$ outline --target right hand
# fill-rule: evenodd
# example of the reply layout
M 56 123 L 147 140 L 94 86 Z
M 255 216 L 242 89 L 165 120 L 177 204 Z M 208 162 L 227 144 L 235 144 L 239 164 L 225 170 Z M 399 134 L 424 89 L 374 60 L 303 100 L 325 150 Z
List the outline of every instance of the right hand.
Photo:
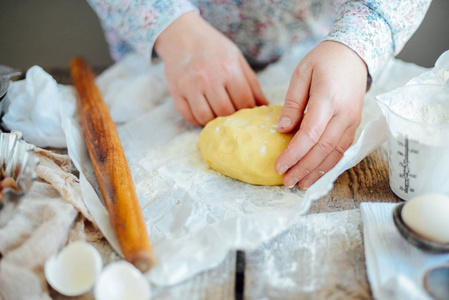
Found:
M 177 19 L 160 34 L 155 43 L 154 49 L 164 62 L 165 72 L 170 92 L 179 113 L 186 121 L 195 126 L 204 125 L 216 117 L 229 115 L 242 108 L 249 108 L 259 105 L 267 105 L 268 101 L 263 94 L 255 74 L 235 44 L 209 24 L 194 12 L 187 12 Z

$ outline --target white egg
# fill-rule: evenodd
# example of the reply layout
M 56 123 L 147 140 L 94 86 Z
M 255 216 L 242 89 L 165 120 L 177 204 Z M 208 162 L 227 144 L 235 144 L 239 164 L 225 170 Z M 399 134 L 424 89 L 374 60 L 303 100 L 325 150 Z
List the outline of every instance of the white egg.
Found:
M 402 218 L 406 225 L 416 233 L 425 239 L 440 243 L 449 243 L 449 197 L 441 194 L 425 194 L 411 199 L 403 206 L 401 214 Z
M 94 285 L 96 280 L 100 273 L 102 268 L 102 260 L 100 255 L 96 249 L 91 245 L 85 242 L 78 241 L 70 244 L 61 251 L 48 259 L 45 265 L 45 275 L 49 284 L 57 291 L 62 294 L 68 296 L 75 296 L 83 294 L 91 290 Z
M 125 261 L 117 261 L 119 262 L 114 262 L 106 266 L 99 278 L 94 289 L 94 293 L 96 300 L 126 300 L 130 299 L 137 300 L 146 300 L 150 299 L 150 287 L 149 283 L 138 269 L 131 264 Z

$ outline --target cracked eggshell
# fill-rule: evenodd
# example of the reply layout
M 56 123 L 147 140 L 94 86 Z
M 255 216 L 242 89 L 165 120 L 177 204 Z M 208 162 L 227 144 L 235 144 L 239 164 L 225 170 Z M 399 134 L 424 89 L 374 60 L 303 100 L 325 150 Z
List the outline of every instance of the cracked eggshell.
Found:
M 94 291 L 95 299 L 100 300 L 121 300 L 125 299 L 144 300 L 150 299 L 150 287 L 149 283 L 138 269 L 131 264 L 125 261 L 118 261 L 107 265 L 101 274 L 95 286 Z
M 445 243 L 449 243 L 449 197 L 442 194 L 425 194 L 413 198 L 406 203 L 402 209 L 402 218 L 404 222 L 411 230 L 424 239 L 435 242 L 444 244 Z
M 85 242 L 79 241 L 70 244 L 61 251 L 48 259 L 45 265 L 45 275 L 49 284 L 57 291 L 62 294 L 68 296 L 77 296 L 85 293 L 91 290 L 94 285 L 96 280 L 100 273 L 103 265 L 101 257 L 98 251 L 91 245 Z

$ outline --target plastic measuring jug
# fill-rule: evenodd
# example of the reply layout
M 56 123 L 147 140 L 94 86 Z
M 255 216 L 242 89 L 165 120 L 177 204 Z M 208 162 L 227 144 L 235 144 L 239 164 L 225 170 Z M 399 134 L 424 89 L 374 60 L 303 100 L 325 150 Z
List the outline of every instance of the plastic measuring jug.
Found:
M 449 110 L 449 87 L 437 85 L 423 85 L 410 85 L 399 88 L 389 93 L 377 96 L 376 100 L 386 119 L 388 131 L 388 147 L 389 179 L 390 187 L 396 195 L 404 200 L 408 200 L 416 196 L 426 193 L 440 193 L 449 195 L 449 121 L 433 122 L 418 121 L 405 118 L 397 109 L 393 109 L 398 102 L 406 100 L 419 101 L 425 105 L 420 107 L 425 109 L 427 105 L 439 104 Z M 438 114 L 431 114 L 438 118 Z

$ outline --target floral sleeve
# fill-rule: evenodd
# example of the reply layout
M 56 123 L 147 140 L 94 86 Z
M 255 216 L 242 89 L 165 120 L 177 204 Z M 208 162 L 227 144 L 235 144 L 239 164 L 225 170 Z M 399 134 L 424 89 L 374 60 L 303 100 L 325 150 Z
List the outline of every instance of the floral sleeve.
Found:
M 155 0 L 151 1 L 139 0 L 123 0 L 119 1 L 109 0 L 88 0 L 88 2 L 97 14 L 101 22 L 105 33 L 105 37 L 110 47 L 111 54 L 113 59 L 117 60 L 130 50 L 134 49 L 149 59 L 151 55 L 154 43 L 158 35 L 170 24 L 177 18 L 188 11 L 198 11 L 196 7 L 187 0 Z
M 400 52 L 407 41 L 416 30 L 422 21 L 429 6 L 432 0 L 366 0 L 364 1 L 347 1 L 340 8 L 338 14 L 331 31 L 325 40 L 334 40 L 342 43 L 354 50 L 367 64 L 370 75 L 374 79 L 378 73 L 389 59 Z

